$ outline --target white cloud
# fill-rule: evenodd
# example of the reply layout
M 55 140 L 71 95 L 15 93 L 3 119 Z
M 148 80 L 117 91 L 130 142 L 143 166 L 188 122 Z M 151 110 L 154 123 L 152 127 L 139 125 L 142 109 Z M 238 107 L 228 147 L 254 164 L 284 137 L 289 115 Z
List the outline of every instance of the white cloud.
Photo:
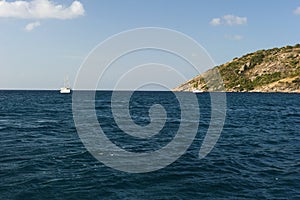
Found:
M 243 36 L 239 35 L 225 35 L 225 39 L 231 40 L 238 41 L 243 39 Z
M 294 10 L 294 14 L 296 15 L 300 15 L 300 7 L 296 8 L 296 10 Z
M 0 3 L 0 17 L 10 17 L 14 18 L 33 19 L 70 19 L 78 17 L 83 16 L 85 11 L 82 4 L 78 1 L 74 1 L 69 7 L 64 6 L 60 4 L 56 4 L 49 0 L 40 0 L 24 1 L 22 0 L 10 2 L 3 0 Z
M 221 24 L 221 19 L 219 18 L 213 18 L 210 23 L 211 25 L 216 26 Z
M 223 16 L 224 21 L 225 19 L 225 24 L 228 25 L 242 25 L 247 23 L 247 19 L 246 17 L 242 17 L 231 15 L 227 15 Z
M 41 25 L 40 22 L 37 21 L 37 22 L 30 23 L 26 25 L 24 29 L 29 32 L 33 30 L 35 28 Z
M 210 24 L 214 26 L 223 25 L 233 26 L 234 25 L 242 25 L 247 24 L 247 17 L 241 17 L 233 15 L 225 15 L 220 18 L 213 18 L 210 22 Z

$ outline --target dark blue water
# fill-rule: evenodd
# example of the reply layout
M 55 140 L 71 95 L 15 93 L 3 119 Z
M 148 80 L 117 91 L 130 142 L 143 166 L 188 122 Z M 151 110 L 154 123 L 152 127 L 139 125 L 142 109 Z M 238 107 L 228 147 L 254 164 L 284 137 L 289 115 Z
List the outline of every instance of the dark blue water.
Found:
M 132 174 L 118 171 L 104 165 L 95 159 L 85 148 L 77 134 L 72 115 L 72 95 L 62 95 L 55 91 L 0 91 L 0 199 L 7 199 L 185 199 L 300 199 L 300 94 L 292 94 L 227 93 L 227 115 L 224 128 L 217 144 L 207 157 L 203 159 L 198 159 L 198 152 L 210 121 L 210 101 L 209 94 L 198 94 L 201 110 L 198 134 L 192 145 L 182 157 L 172 164 L 160 170 L 148 173 Z M 142 140 L 130 140 L 131 146 L 121 134 L 111 114 L 110 105 L 110 92 L 98 92 L 96 99 L 97 116 L 108 136 L 113 142 L 129 151 L 153 151 L 165 145 L 173 138 L 180 124 L 180 110 L 171 93 L 163 92 L 140 92 L 134 94 L 131 104 L 131 111 L 132 119 L 138 124 L 142 126 L 150 122 L 147 110 L 151 102 L 160 103 L 165 106 L 168 113 L 168 118 L 161 134 L 152 138 L 149 142 Z M 160 138 L 165 135 L 165 139 Z

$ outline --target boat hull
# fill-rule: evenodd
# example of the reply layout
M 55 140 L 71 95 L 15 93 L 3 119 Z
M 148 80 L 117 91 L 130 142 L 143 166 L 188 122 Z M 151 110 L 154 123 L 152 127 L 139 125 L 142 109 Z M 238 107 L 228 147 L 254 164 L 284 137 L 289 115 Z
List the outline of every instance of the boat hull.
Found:
M 63 94 L 67 94 L 71 93 L 71 89 L 69 88 L 61 88 L 60 93 Z
M 196 93 L 202 93 L 204 91 L 198 90 L 194 90 L 191 92 Z

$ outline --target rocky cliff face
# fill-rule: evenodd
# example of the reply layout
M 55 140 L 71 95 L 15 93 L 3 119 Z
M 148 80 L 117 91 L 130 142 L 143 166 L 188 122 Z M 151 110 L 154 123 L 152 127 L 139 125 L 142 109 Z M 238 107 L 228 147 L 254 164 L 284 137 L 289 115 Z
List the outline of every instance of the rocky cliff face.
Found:
M 266 50 L 260 50 L 256 52 L 245 55 L 240 58 L 236 58 L 229 62 L 209 70 L 203 74 L 197 76 L 191 80 L 175 88 L 174 91 L 192 91 L 196 90 L 207 91 L 218 91 L 241 92 L 300 92 L 300 44 L 296 44 L 298 45 Z M 222 79 L 223 83 L 222 85 L 219 80 L 215 80 L 216 76 L 213 75 L 219 73 Z

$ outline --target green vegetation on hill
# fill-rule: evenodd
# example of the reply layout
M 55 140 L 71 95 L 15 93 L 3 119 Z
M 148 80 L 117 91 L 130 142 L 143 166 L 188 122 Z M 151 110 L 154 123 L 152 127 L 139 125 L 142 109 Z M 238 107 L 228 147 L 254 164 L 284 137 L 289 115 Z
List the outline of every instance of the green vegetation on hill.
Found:
M 267 50 L 261 50 L 245 55 L 240 58 L 233 59 L 232 61 L 216 67 L 212 70 L 210 70 L 203 74 L 196 77 L 188 82 L 174 89 L 178 91 L 191 91 L 195 89 L 208 90 L 212 91 L 217 88 L 208 87 L 206 82 L 210 80 L 208 77 L 217 68 L 224 82 L 224 90 L 229 91 L 282 91 L 294 91 L 299 90 L 300 70 L 300 44 L 293 46 L 288 46 L 280 48 L 275 48 Z

